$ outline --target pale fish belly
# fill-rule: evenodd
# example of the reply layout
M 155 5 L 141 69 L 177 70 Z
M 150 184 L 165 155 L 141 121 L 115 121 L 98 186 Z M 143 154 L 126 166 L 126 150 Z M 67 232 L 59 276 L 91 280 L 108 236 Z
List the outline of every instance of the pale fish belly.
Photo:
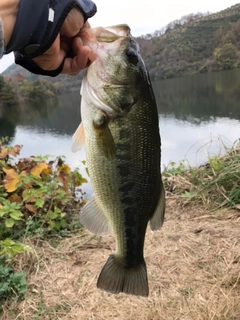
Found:
M 164 196 L 160 172 L 160 139 L 158 125 L 158 117 L 156 108 L 152 107 L 150 99 L 142 102 L 142 104 L 134 106 L 125 116 L 111 119 L 107 125 L 113 139 L 115 148 L 113 155 L 103 150 L 111 147 L 112 142 L 107 139 L 104 143 L 99 143 L 102 134 L 105 138 L 105 132 L 96 132 L 92 124 L 95 112 L 94 107 L 88 107 L 81 111 L 86 139 L 86 153 L 89 172 L 94 194 L 95 204 L 108 224 L 114 235 L 116 242 L 116 251 L 109 258 L 99 277 L 98 287 L 111 292 L 125 292 L 143 296 L 148 295 L 148 288 L 146 267 L 143 256 L 143 249 L 147 223 L 153 216 L 159 204 L 163 206 Z

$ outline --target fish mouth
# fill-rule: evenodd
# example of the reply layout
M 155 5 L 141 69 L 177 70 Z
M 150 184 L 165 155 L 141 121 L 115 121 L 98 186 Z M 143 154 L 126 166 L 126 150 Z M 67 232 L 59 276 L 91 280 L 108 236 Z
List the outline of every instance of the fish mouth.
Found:
M 122 25 L 118 25 L 104 28 L 97 28 L 92 30 L 96 30 L 95 33 L 96 40 L 99 42 L 113 42 L 120 38 L 125 38 L 130 36 L 130 30 L 129 26 L 125 24 L 120 24 Z
M 101 51 L 101 44 L 106 44 L 106 43 L 110 44 L 114 42 L 119 41 L 120 44 L 122 40 L 129 38 L 130 36 L 131 38 L 130 28 L 128 25 L 124 24 L 119 24 L 121 25 L 117 25 L 108 27 L 87 28 L 83 28 L 80 33 L 80 36 L 84 45 L 90 47 L 93 53 L 97 55 L 98 57 L 98 53 L 100 49 Z
M 92 29 L 88 28 L 83 29 L 82 34 L 83 44 L 89 46 L 96 55 L 96 59 L 90 64 L 83 80 L 83 85 L 81 91 L 82 96 L 84 95 L 86 99 L 93 101 L 95 106 L 108 114 L 111 119 L 116 117 L 125 115 L 137 101 L 137 98 L 132 99 L 128 98 L 133 96 L 132 89 L 134 87 L 135 75 L 131 77 L 128 73 L 129 70 L 134 73 L 137 68 L 137 64 L 139 60 L 139 52 L 137 44 L 130 32 L 130 29 L 128 25 L 118 25 L 104 28 L 101 27 Z M 118 95 L 123 97 L 120 104 Z

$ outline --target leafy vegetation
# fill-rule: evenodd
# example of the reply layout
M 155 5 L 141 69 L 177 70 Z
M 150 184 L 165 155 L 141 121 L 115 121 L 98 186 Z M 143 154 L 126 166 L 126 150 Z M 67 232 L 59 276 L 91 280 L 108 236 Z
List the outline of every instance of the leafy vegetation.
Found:
M 49 156 L 41 157 L 33 157 L 21 159 L 16 163 L 13 163 L 11 157 L 18 157 L 22 146 L 17 145 L 13 147 L 6 147 L 2 145 L 0 148 L 0 233 L 0 240 L 9 237 L 16 239 L 23 235 L 56 231 L 67 228 L 68 222 L 72 211 L 76 210 L 81 206 L 83 199 L 83 194 L 80 186 L 86 181 L 77 170 L 71 171 L 70 167 L 64 163 L 63 157 L 59 157 L 54 160 L 48 161 Z
M 214 209 L 225 207 L 236 208 L 240 208 L 240 174 L 239 170 L 240 164 L 240 142 L 239 140 L 229 149 L 225 148 L 226 152 L 224 156 L 220 156 L 216 155 L 208 158 L 208 163 L 199 167 L 195 168 L 190 167 L 186 162 L 182 161 L 177 165 L 174 163 L 170 163 L 170 167 L 165 170 L 163 174 L 166 189 L 168 193 L 180 196 L 182 200 L 185 199 L 184 203 L 186 204 L 191 202 L 203 204 Z
M 26 294 L 27 286 L 26 275 L 22 273 L 18 272 L 14 272 L 13 268 L 11 266 L 7 265 L 3 258 L 0 261 L 0 312 L 2 311 L 1 306 L 5 300 L 11 299 L 17 302 L 18 301 L 24 298 L 25 292 Z
M 17 104 L 17 98 L 13 90 L 13 86 L 11 85 L 11 81 L 5 81 L 3 77 L 1 75 L 0 77 L 0 105 L 3 104 L 1 105 L 11 106 Z
M 12 106 L 18 104 L 18 102 L 22 102 L 27 100 L 30 101 L 35 101 L 43 98 L 50 97 L 54 96 L 56 91 L 52 83 L 45 80 L 37 80 L 33 82 L 28 81 L 21 76 L 11 79 L 4 79 L 4 77 L 0 76 L 0 106 Z
M 33 157 L 16 160 L 22 147 L 18 145 L 11 147 L 5 145 L 6 141 L 3 138 L 0 147 L 0 257 L 6 257 L 10 258 L 25 251 L 31 252 L 31 248 L 21 242 L 24 237 L 29 237 L 35 235 L 40 239 L 50 235 L 61 236 L 66 236 L 70 231 L 81 228 L 78 217 L 73 214 L 79 211 L 79 209 L 84 202 L 84 194 L 80 187 L 86 181 L 77 170 L 72 171 L 68 165 L 64 162 L 63 157 L 58 157 L 54 160 L 49 161 L 50 156 L 38 157 Z M 0 278 L 3 282 L 0 286 L 0 295 L 1 299 L 7 299 L 12 293 L 21 299 L 25 286 L 24 276 L 17 273 L 3 263 L 0 266 Z
M 56 90 L 55 89 L 53 85 L 49 82 L 45 80 L 37 80 L 31 83 L 25 80 L 21 82 L 20 83 L 20 87 L 23 94 L 28 100 L 37 100 L 45 97 L 49 97 L 54 95 Z

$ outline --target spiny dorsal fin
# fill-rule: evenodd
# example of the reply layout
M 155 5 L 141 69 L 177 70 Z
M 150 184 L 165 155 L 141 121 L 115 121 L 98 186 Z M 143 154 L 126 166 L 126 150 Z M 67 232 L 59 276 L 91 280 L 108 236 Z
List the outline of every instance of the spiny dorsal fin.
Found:
M 73 153 L 78 151 L 84 146 L 85 142 L 85 137 L 83 125 L 81 122 L 74 134 L 72 138 L 73 141 L 71 149 Z
M 80 214 L 80 220 L 81 224 L 85 227 L 91 232 L 97 235 L 106 235 L 110 233 L 111 229 L 106 218 L 103 214 L 99 209 L 96 202 L 94 195 L 91 200 L 84 206 Z

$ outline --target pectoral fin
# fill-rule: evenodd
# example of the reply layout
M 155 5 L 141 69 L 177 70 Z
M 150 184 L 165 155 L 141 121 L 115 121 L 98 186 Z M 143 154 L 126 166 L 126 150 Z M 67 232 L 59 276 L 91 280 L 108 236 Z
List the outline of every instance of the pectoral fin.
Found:
M 82 225 L 88 229 L 88 230 L 97 235 L 106 235 L 110 233 L 111 231 L 110 227 L 106 218 L 101 212 L 98 207 L 94 197 L 94 195 L 91 200 L 84 206 L 80 214 L 80 221 Z
M 97 145 L 100 153 L 102 153 L 107 159 L 112 160 L 115 158 L 116 150 L 116 148 L 114 140 L 111 132 L 108 125 L 109 120 L 107 118 L 103 113 L 97 113 L 94 118 L 93 120 L 93 124 L 94 130 L 96 137 Z
M 76 152 L 80 150 L 83 146 L 85 143 L 85 137 L 83 125 L 81 122 L 77 129 L 72 138 L 73 141 L 72 146 L 71 148 L 72 152 Z
M 164 221 L 165 207 L 165 196 L 164 187 L 161 180 L 161 182 L 160 195 L 158 203 L 155 211 L 153 216 L 150 220 L 150 225 L 152 231 L 160 229 Z

